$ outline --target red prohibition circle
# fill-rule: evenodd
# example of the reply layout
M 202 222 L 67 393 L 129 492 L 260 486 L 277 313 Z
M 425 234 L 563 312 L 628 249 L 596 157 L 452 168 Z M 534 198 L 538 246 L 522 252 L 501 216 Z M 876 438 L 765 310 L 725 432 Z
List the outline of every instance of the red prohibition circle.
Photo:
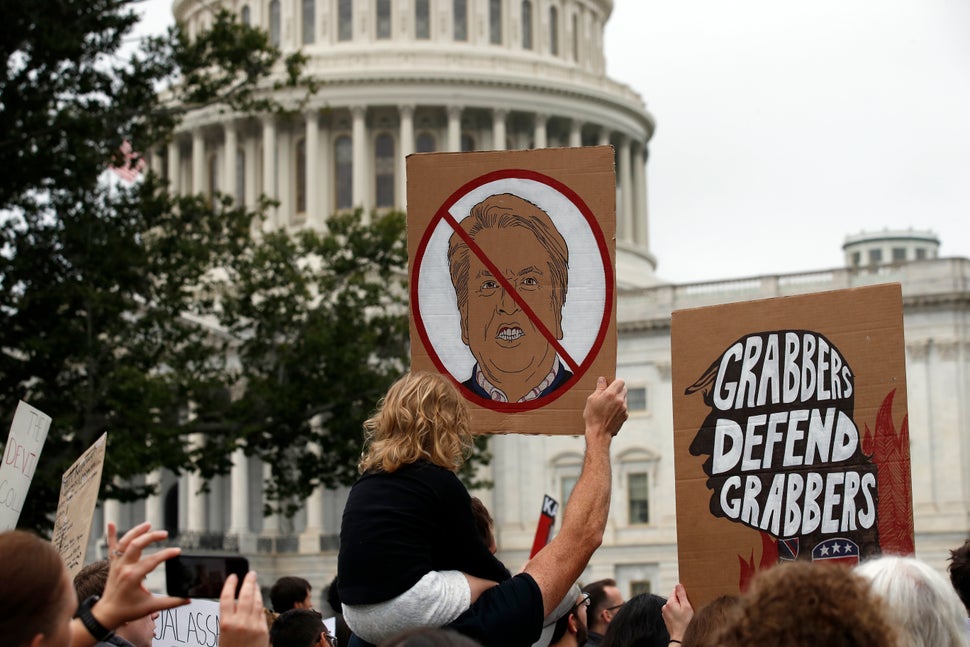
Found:
M 438 209 L 426 228 L 416 250 L 410 278 L 410 301 L 416 330 L 421 342 L 438 371 L 452 380 L 466 399 L 482 407 L 501 413 L 512 413 L 533 410 L 548 405 L 560 397 L 584 375 L 600 352 L 609 328 L 614 292 L 614 273 L 605 237 L 593 213 L 577 193 L 567 186 L 555 179 L 535 171 L 522 169 L 505 169 L 485 174 L 467 182 L 448 197 Z M 602 262 L 605 287 L 604 312 L 594 341 L 582 362 L 576 365 L 572 377 L 550 394 L 525 402 L 507 403 L 487 399 L 470 392 L 446 367 L 430 339 L 421 314 L 418 295 L 421 267 L 431 238 L 441 221 L 454 222 L 450 210 L 462 197 L 479 187 L 492 182 L 507 179 L 526 179 L 548 186 L 563 195 L 578 209 L 585 219 L 595 240 Z

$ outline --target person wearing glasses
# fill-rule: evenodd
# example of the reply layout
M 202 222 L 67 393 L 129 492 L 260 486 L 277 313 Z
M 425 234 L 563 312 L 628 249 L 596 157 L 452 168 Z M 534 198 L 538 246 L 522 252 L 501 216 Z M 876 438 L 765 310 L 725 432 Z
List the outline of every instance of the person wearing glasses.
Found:
M 584 647 L 598 647 L 602 641 L 610 622 L 624 603 L 623 595 L 617 587 L 615 580 L 610 578 L 599 580 L 586 585 L 582 588 L 583 592 L 588 593 L 590 597 L 590 606 L 587 614 L 588 636 Z
M 590 606 L 590 595 L 581 591 L 578 585 L 574 585 L 555 611 L 546 617 L 540 638 L 532 647 L 583 647 L 588 635 L 587 620 L 588 611 Z
M 330 634 L 323 621 L 321 614 L 317 610 L 302 608 L 295 608 L 281 614 L 275 621 L 270 631 L 270 644 L 274 647 L 337 647 L 337 639 Z

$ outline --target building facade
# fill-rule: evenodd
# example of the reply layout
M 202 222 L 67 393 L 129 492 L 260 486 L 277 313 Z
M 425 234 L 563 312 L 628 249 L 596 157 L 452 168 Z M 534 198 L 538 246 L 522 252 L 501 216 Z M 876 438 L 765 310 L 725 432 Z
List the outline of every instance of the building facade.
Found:
M 242 20 L 265 28 L 286 52 L 302 47 L 321 86 L 297 119 L 235 117 L 204 110 L 188 116 L 174 141 L 151 162 L 179 191 L 223 191 L 251 205 L 261 193 L 279 199 L 272 227 L 324 227 L 327 214 L 346 208 L 380 209 L 405 206 L 404 158 L 411 152 L 510 149 L 609 144 L 615 146 L 617 175 L 618 375 L 630 385 L 630 418 L 613 446 L 614 490 L 604 545 L 592 559 L 583 580 L 614 577 L 626 596 L 647 590 L 666 595 L 678 579 L 674 485 L 670 335 L 671 311 L 683 308 L 897 281 L 903 284 L 917 554 L 942 569 L 948 549 L 961 544 L 970 529 L 970 384 L 970 259 L 939 259 L 926 231 L 908 237 L 921 242 L 894 263 L 895 251 L 870 263 L 881 234 L 856 236 L 846 241 L 847 266 L 815 272 L 675 285 L 658 280 L 648 238 L 645 161 L 654 123 L 639 95 L 605 76 L 602 35 L 613 0 L 212 0 L 175 0 L 175 15 L 192 33 L 206 26 L 214 3 L 236 12 Z M 107 501 L 101 514 L 124 527 L 145 519 L 178 533 L 178 543 L 189 549 L 239 551 L 247 555 L 267 585 L 280 575 L 303 575 L 320 593 L 335 574 L 337 539 L 347 489 L 314 492 L 294 519 L 262 516 L 262 478 L 267 468 L 238 452 L 231 476 L 216 479 L 209 494 L 196 495 L 201 483 L 196 475 L 148 474 L 160 487 L 160 495 L 128 506 Z M 578 437 L 502 436 L 489 440 L 494 459 L 483 475 L 495 486 L 477 493 L 494 514 L 500 556 L 514 571 L 528 559 L 544 493 L 565 502 L 580 472 L 584 442 Z

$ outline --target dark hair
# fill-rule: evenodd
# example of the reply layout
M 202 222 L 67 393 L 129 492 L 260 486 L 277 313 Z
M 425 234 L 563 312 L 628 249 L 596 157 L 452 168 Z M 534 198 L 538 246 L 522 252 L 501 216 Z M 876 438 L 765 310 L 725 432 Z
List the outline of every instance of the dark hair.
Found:
M 813 647 L 818 644 L 833 647 L 885 647 L 897 645 L 897 634 L 883 602 L 872 590 L 868 582 L 858 574 L 842 566 L 797 561 L 777 565 L 756 575 L 749 590 L 742 598 L 737 617 L 719 636 L 719 645 L 726 647 L 749 647 L 753 645 L 786 645 L 790 647 Z
M 951 583 L 959 596 L 969 615 L 970 613 L 970 539 L 967 539 L 961 547 L 950 551 L 948 570 Z
M 476 529 L 486 548 L 491 549 L 495 542 L 493 531 L 493 525 L 494 521 L 484 503 L 478 497 L 471 497 L 471 509 Z
M 270 591 L 270 597 L 274 610 L 278 613 L 282 613 L 294 608 L 296 604 L 304 601 L 311 589 L 309 582 L 303 578 L 291 576 L 285 576 L 280 578 L 275 582 Z
M 699 609 L 693 616 L 684 632 L 682 647 L 715 647 L 719 644 L 718 639 L 719 633 L 735 619 L 739 613 L 740 605 L 740 597 L 733 595 L 721 595 Z
M 73 580 L 73 585 L 80 602 L 93 595 L 102 596 L 106 585 L 110 568 L 109 562 L 106 559 L 89 564 L 76 574 Z
M 287 611 L 279 615 L 273 623 L 269 633 L 270 643 L 275 647 L 310 647 L 316 644 L 325 630 L 325 626 L 319 612 L 309 609 L 296 608 Z
M 65 568 L 62 559 L 51 543 L 29 533 L 17 530 L 0 533 L 0 554 L 6 557 L 0 561 L 0 634 L 5 644 L 15 647 L 26 644 L 38 634 L 50 634 L 63 614 L 71 612 L 60 608 L 59 600 L 64 593 Z
M 393 636 L 380 644 L 380 647 L 481 647 L 479 643 L 468 637 L 448 629 L 420 628 L 402 632 Z
M 627 601 L 612 620 L 607 629 L 600 647 L 666 647 L 669 642 L 669 635 L 662 616 L 662 607 L 667 602 L 665 598 L 652 594 L 640 594 Z
M 589 594 L 590 602 L 587 615 L 588 620 L 587 624 L 592 626 L 597 619 L 597 614 L 601 610 L 607 598 L 605 589 L 608 587 L 616 587 L 616 581 L 610 577 L 592 582 L 582 587 L 582 592 Z

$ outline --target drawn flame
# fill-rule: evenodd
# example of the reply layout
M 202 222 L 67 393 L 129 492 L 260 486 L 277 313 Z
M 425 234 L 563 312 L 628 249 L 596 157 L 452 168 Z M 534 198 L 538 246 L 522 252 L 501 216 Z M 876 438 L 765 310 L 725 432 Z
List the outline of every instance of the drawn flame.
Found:
M 740 569 L 739 584 L 739 591 L 743 593 L 747 590 L 753 578 L 759 571 L 769 568 L 778 562 L 778 550 L 776 541 L 769 533 L 761 532 L 762 546 L 762 552 L 759 566 L 755 567 L 753 549 L 747 561 L 743 556 L 738 555 Z
M 876 416 L 874 431 L 866 424 L 862 442 L 863 451 L 877 467 L 879 500 L 877 507 L 880 548 L 883 553 L 914 554 L 914 535 L 909 448 L 908 416 L 904 416 L 898 434 L 892 416 L 892 408 L 895 392 L 894 388 L 885 398 Z

